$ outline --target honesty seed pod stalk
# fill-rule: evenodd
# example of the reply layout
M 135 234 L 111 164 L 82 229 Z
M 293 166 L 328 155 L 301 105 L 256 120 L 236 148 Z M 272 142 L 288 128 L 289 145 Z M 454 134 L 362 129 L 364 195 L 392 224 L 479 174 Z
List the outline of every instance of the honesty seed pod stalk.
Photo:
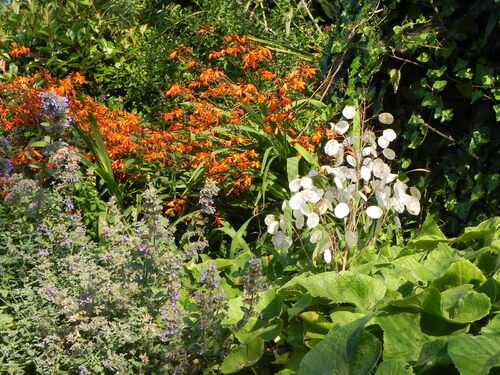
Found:
M 389 162 L 395 159 L 395 152 L 389 147 L 398 136 L 392 128 L 386 128 L 381 131 L 369 129 L 366 123 L 362 121 L 360 111 L 352 106 L 346 106 L 342 112 L 342 119 L 329 125 L 332 131 L 330 138 L 325 144 L 323 150 L 329 160 L 328 164 L 321 165 L 319 171 L 313 170 L 306 176 L 299 176 L 289 182 L 290 199 L 283 202 L 283 215 L 268 215 L 265 220 L 267 231 L 272 237 L 274 246 L 287 250 L 293 246 L 293 232 L 306 237 L 315 247 L 313 258 L 314 263 L 321 262 L 329 266 L 333 261 L 335 269 L 347 270 L 350 254 L 374 244 L 380 232 L 391 216 L 405 211 L 412 215 L 418 215 L 420 211 L 420 192 L 414 187 L 409 188 L 405 183 L 398 179 L 398 174 L 392 172 Z M 391 125 L 395 119 L 388 113 L 382 113 L 377 117 L 382 125 Z M 284 215 L 287 210 L 291 210 L 290 220 Z

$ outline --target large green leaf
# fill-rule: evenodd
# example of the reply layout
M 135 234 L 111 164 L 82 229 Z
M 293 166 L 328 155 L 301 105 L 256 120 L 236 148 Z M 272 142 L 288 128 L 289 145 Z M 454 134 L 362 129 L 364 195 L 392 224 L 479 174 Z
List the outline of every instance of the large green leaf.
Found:
M 369 310 L 380 300 L 385 296 L 386 288 L 381 280 L 365 275 L 348 272 L 341 273 L 331 272 L 326 272 L 306 277 L 298 277 L 283 286 L 283 288 L 289 288 L 296 286 L 304 289 L 313 296 L 326 298 L 336 303 L 349 303 L 354 305 L 363 311 Z
M 306 354 L 301 362 L 299 369 L 299 375 L 362 375 L 369 374 L 379 359 L 381 352 L 381 344 L 379 340 L 369 333 L 364 331 L 364 327 L 369 320 L 373 317 L 373 313 L 344 326 L 336 326 L 332 328 L 325 338 Z
M 422 249 L 430 250 L 436 247 L 440 243 L 449 241 L 446 237 L 442 232 L 439 227 L 434 220 L 431 215 L 427 215 L 427 216 L 423 224 L 419 235 L 408 244 L 410 247 L 414 247 Z
M 412 367 L 408 365 L 405 361 L 397 359 L 394 359 L 382 362 L 377 368 L 375 375 L 410 375 L 414 374 Z
M 444 290 L 465 284 L 472 284 L 477 286 L 486 281 L 486 279 L 479 268 L 466 259 L 459 259 L 458 261 L 451 265 L 445 273 L 440 277 L 434 280 L 431 285 L 440 290 Z
M 500 239 L 500 217 L 495 217 L 484 221 L 479 224 L 478 226 L 465 228 L 464 233 L 460 236 L 451 242 L 464 242 L 472 240 L 481 239 L 483 240 L 483 246 L 487 246 L 491 244 L 494 239 Z
M 234 351 L 229 354 L 224 360 L 221 366 L 220 370 L 222 374 L 230 374 L 235 373 L 245 368 L 252 366 L 261 358 L 264 351 L 264 341 L 259 338 L 255 338 L 242 345 Z
M 467 284 L 443 291 L 441 294 L 436 288 L 430 287 L 418 294 L 401 300 L 390 301 L 390 305 L 408 309 L 412 309 L 434 315 L 442 318 L 451 323 L 462 324 L 470 323 L 478 320 L 484 317 L 489 313 L 491 306 L 490 300 L 487 295 L 472 290 L 473 286 L 471 284 Z
M 486 375 L 492 367 L 500 366 L 500 333 L 493 335 L 483 335 L 479 336 L 465 335 L 456 336 L 450 340 L 448 347 L 448 352 L 455 365 L 458 369 L 461 375 Z
M 447 290 L 441 293 L 442 299 L 442 308 L 443 316 L 450 321 L 458 323 L 468 323 L 476 321 L 488 315 L 491 307 L 491 303 L 487 295 L 472 290 L 473 286 L 471 284 L 468 284 Z
M 442 340 L 465 331 L 467 326 L 454 324 L 448 322 L 442 318 L 432 315 L 416 312 L 412 312 L 398 308 L 392 307 L 388 307 L 375 318 L 375 322 L 383 329 L 384 335 L 384 351 L 383 356 L 384 360 L 398 359 L 407 362 L 418 361 L 424 351 L 424 348 L 436 340 Z

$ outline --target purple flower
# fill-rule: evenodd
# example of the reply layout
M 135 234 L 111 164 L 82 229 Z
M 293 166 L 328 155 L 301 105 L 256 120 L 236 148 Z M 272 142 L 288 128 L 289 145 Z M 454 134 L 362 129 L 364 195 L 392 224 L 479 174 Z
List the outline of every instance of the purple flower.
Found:
M 13 168 L 13 163 L 10 159 L 2 158 L 0 160 L 0 177 L 7 177 L 12 170 Z

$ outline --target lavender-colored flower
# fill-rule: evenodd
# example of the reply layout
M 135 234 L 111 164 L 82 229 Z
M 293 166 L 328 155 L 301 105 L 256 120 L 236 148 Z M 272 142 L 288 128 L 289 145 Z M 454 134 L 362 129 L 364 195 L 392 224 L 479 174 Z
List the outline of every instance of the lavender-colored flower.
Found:
M 218 195 L 219 191 L 220 190 L 215 181 L 207 179 L 203 188 L 200 192 L 199 199 L 199 203 L 201 206 L 203 212 L 212 215 L 216 213 L 216 209 L 214 199 L 214 197 Z
M 57 135 L 62 135 L 70 125 L 71 119 L 67 114 L 69 107 L 69 100 L 52 92 L 41 92 L 37 95 L 42 99 L 42 115 L 46 118 L 48 118 L 51 124 L 47 129 L 49 133 L 53 133 Z
M 7 177 L 12 170 L 13 168 L 13 163 L 10 159 L 2 158 L 0 160 L 0 177 Z

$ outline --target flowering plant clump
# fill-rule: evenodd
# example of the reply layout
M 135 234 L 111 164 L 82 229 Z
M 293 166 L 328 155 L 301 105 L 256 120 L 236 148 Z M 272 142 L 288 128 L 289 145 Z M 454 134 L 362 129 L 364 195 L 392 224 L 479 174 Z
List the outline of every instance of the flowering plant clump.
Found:
M 293 245 L 292 232 L 307 231 L 310 244 L 316 245 L 313 257 L 315 263 L 321 256 L 324 263 L 329 264 L 334 260 L 336 267 L 340 262 L 343 270 L 347 269 L 349 250 L 372 244 L 383 226 L 393 212 L 401 213 L 405 211 L 412 215 L 418 215 L 420 211 L 420 193 L 416 187 L 409 188 L 405 183 L 398 179 L 398 175 L 392 172 L 387 162 L 395 159 L 395 153 L 389 146 L 396 138 L 395 130 L 388 128 L 383 130 L 381 135 L 377 136 L 372 130 L 351 126 L 350 119 L 359 124 L 358 112 L 353 106 L 346 106 L 342 112 L 343 118 L 337 122 L 329 124 L 328 140 L 324 146 L 324 152 L 329 163 L 322 165 L 319 171 L 313 170 L 306 176 L 299 176 L 289 182 L 291 196 L 289 200 L 284 201 L 282 207 L 284 215 L 277 216 L 273 214 L 266 216 L 267 232 L 273 236 L 273 245 L 287 250 Z M 394 120 L 391 114 L 381 113 L 378 120 L 383 124 L 390 125 Z M 396 224 L 400 225 L 396 216 Z

